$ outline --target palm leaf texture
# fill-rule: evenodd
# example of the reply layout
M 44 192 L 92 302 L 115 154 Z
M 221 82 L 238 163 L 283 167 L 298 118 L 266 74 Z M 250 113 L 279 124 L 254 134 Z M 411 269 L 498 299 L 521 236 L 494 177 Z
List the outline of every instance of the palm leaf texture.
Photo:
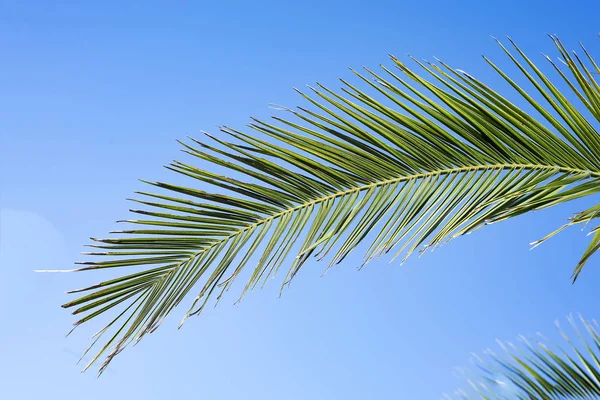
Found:
M 566 346 L 555 345 L 540 334 L 532 338 L 519 337 L 520 345 L 499 342 L 505 356 L 497 355 L 489 349 L 485 358 L 476 357 L 477 378 L 468 380 L 469 390 L 457 390 L 455 398 L 467 399 L 562 400 L 589 399 L 600 399 L 600 338 L 597 321 L 587 321 L 581 317 L 578 324 L 573 317 L 569 317 L 569 322 L 578 340 L 574 341 L 559 327 Z M 451 396 L 445 395 L 446 400 Z
M 204 168 L 176 161 L 166 167 L 193 180 L 191 187 L 159 182 L 146 182 L 158 191 L 139 192 L 135 201 L 145 209 L 131 210 L 141 218 L 124 221 L 139 227 L 121 231 L 121 237 L 94 240 L 92 255 L 109 256 L 101 261 L 84 262 L 77 271 L 138 266 L 119 277 L 71 292 L 81 296 L 63 305 L 84 316 L 75 323 L 76 327 L 112 309 L 114 318 L 94 336 L 97 352 L 88 366 L 106 354 L 101 370 L 125 347 L 155 330 L 170 312 L 189 294 L 195 297 L 184 317 L 198 314 L 210 298 L 219 299 L 246 268 L 249 277 L 242 295 L 268 279 L 285 266 L 283 285 L 288 284 L 309 258 L 327 259 L 330 266 L 341 262 L 360 243 L 367 240 L 364 263 L 382 254 L 405 257 L 425 247 L 432 248 L 484 225 L 600 192 L 600 137 L 596 129 L 600 116 L 600 87 L 593 77 L 600 70 L 584 48 L 582 57 L 567 51 L 556 36 L 552 38 L 560 56 L 557 64 L 548 57 L 555 84 L 515 45 L 512 51 L 500 45 L 531 87 L 531 95 L 488 59 L 487 63 L 513 88 L 523 106 L 533 109 L 528 113 L 474 77 L 443 63 L 414 62 L 419 74 L 392 56 L 393 69 L 355 71 L 357 84 L 345 82 L 340 94 L 319 84 L 307 94 L 298 91 L 309 106 L 286 110 L 290 118 L 273 117 L 273 122 L 252 120 L 253 135 L 223 126 L 220 135 L 182 143 L 185 152 L 201 161 Z M 572 274 L 575 280 L 591 254 L 600 246 L 600 230 L 593 229 L 592 241 Z M 564 227 L 598 218 L 600 205 L 579 213 Z M 214 170 L 230 170 L 226 177 Z

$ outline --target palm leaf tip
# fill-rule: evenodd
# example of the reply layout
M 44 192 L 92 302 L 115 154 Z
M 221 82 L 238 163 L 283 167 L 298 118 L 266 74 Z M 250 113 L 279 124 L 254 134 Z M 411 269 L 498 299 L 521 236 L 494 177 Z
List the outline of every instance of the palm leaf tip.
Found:
M 459 71 L 442 62 L 435 64 L 416 62 L 418 73 L 394 57 L 390 59 L 399 72 L 383 67 L 381 74 L 367 69 L 365 75 L 354 71 L 358 84 L 343 82 L 342 95 L 319 84 L 308 95 L 298 90 L 309 106 L 285 110 L 290 119 L 276 115 L 271 123 L 254 118 L 250 124 L 253 136 L 229 127 L 221 127 L 221 135 L 181 143 L 186 154 L 206 165 L 205 169 L 176 160 L 166 168 L 195 183 L 189 186 L 143 180 L 157 192 L 136 191 L 138 208 L 130 211 L 140 217 L 124 220 L 134 228 L 120 231 L 120 237 L 92 239 L 93 254 L 107 257 L 102 261 L 86 262 L 80 270 L 133 267 L 132 272 L 76 291 L 81 296 L 63 305 L 86 315 L 75 323 L 81 324 L 113 310 L 121 310 L 93 340 L 100 347 L 89 366 L 103 354 L 109 354 L 101 370 L 125 347 L 155 330 L 172 310 L 188 296 L 195 296 L 184 318 L 199 313 L 211 297 L 218 301 L 244 271 L 249 276 L 241 296 L 275 275 L 284 264 L 287 270 L 283 282 L 288 284 L 309 258 L 328 259 L 329 266 L 339 263 L 366 241 L 365 263 L 381 255 L 407 256 L 424 246 L 432 249 L 452 238 L 474 231 L 482 226 L 598 192 L 600 172 L 600 141 L 594 126 L 600 115 L 598 86 L 581 64 L 565 52 L 561 42 L 552 38 L 568 67 L 560 76 L 593 118 L 588 120 L 515 45 L 516 57 L 502 47 L 543 101 L 539 103 L 489 60 L 490 64 L 537 114 L 535 118 L 472 76 Z M 570 224 L 587 222 L 597 216 L 591 209 L 580 213 Z M 583 264 L 597 248 L 595 238 L 582 260 Z M 105 342 L 97 341 L 106 334 Z

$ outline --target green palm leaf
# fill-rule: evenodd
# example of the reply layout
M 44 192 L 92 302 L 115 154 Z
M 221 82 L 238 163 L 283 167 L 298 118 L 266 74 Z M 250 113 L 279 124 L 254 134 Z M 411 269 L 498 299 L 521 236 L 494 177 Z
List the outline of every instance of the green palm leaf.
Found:
M 311 89 L 312 96 L 299 92 L 310 104 L 310 108 L 286 109 L 291 119 L 274 117 L 274 122 L 252 120 L 253 135 L 223 126 L 220 136 L 182 143 L 185 152 L 202 161 L 205 169 L 175 161 L 166 168 L 195 180 L 191 188 L 160 182 L 146 182 L 159 192 L 138 192 L 143 210 L 131 210 L 143 218 L 124 221 L 139 227 L 119 232 L 121 237 L 94 240 L 95 255 L 110 256 L 104 261 L 84 262 L 79 271 L 123 267 L 143 267 L 134 272 L 72 292 L 84 294 L 63 306 L 76 308 L 73 313 L 86 315 L 75 323 L 76 327 L 114 308 L 117 315 L 94 337 L 98 350 L 88 366 L 107 353 L 102 369 L 125 347 L 155 330 L 170 312 L 190 293 L 196 295 L 184 319 L 199 313 L 210 298 L 220 299 L 246 267 L 250 276 L 242 295 L 273 276 L 284 265 L 287 271 L 282 283 L 287 285 L 309 258 L 328 259 L 329 266 L 339 263 L 364 240 L 369 239 L 364 262 L 386 253 L 405 258 L 419 248 L 436 246 L 485 225 L 595 193 L 600 191 L 600 137 L 594 126 L 600 121 L 600 88 L 591 75 L 599 69 L 585 51 L 588 67 L 577 55 L 568 53 L 557 38 L 552 36 L 566 69 L 551 62 L 568 93 L 563 93 L 514 45 L 517 56 L 502 48 L 534 88 L 535 94 L 529 94 L 486 58 L 488 62 L 535 112 L 531 115 L 472 76 L 443 64 L 417 63 L 420 75 L 392 56 L 396 72 L 382 66 L 382 72 L 355 73 L 363 88 L 343 81 L 342 95 L 320 85 Z M 589 257 L 600 245 L 600 233 L 596 233 L 573 274 L 575 280 Z M 576 215 L 567 225 L 586 223 L 598 217 L 599 205 Z M 228 177 L 216 173 L 214 169 L 229 170 Z M 199 189 L 212 185 L 213 191 Z
M 561 328 L 560 332 L 568 347 L 552 344 L 540 334 L 530 340 L 522 336 L 518 339 L 522 344 L 518 346 L 511 343 L 499 343 L 503 350 L 504 357 L 488 351 L 488 357 L 484 359 L 478 357 L 475 363 L 479 372 L 478 378 L 469 380 L 471 394 L 463 390 L 457 391 L 458 398 L 505 399 L 526 400 L 530 399 L 551 400 L 600 399 L 600 338 L 597 321 L 589 322 L 580 317 L 579 325 L 572 316 L 568 318 L 571 326 L 578 339 L 575 343 Z

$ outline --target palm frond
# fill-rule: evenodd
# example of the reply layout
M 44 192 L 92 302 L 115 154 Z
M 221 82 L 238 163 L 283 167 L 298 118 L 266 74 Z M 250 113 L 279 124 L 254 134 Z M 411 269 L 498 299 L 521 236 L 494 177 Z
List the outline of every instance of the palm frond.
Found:
M 191 187 L 159 182 L 146 182 L 160 191 L 139 193 L 136 202 L 146 208 L 130 210 L 142 218 L 125 220 L 137 228 L 120 231 L 121 237 L 94 239 L 92 255 L 109 256 L 105 261 L 83 262 L 78 271 L 140 266 L 143 269 L 71 293 L 85 293 L 64 306 L 86 315 L 74 324 L 78 326 L 118 306 L 124 308 L 97 334 L 95 344 L 102 343 L 89 365 L 108 353 L 100 371 L 125 347 L 155 330 L 170 312 L 192 291 L 196 295 L 183 319 L 199 313 L 210 298 L 219 299 L 248 265 L 250 275 L 242 295 L 273 276 L 285 264 L 287 271 L 282 285 L 289 283 L 309 258 L 329 259 L 329 266 L 342 262 L 362 241 L 369 240 L 364 262 L 388 253 L 405 258 L 423 246 L 431 248 L 490 223 L 600 192 L 600 137 L 595 127 L 600 119 L 600 89 L 586 65 L 577 55 L 568 53 L 556 37 L 552 37 L 566 68 L 551 64 L 572 95 L 563 94 L 513 43 L 516 56 L 501 46 L 536 92 L 530 95 L 486 57 L 487 61 L 519 95 L 519 99 L 535 110 L 534 117 L 471 75 L 440 62 L 436 64 L 415 61 L 420 74 L 392 56 L 396 72 L 382 65 L 382 73 L 354 71 L 359 84 L 344 82 L 341 95 L 319 84 L 308 94 L 298 91 L 310 106 L 287 111 L 291 118 L 273 117 L 273 122 L 252 119 L 253 135 L 223 126 L 221 135 L 182 143 L 187 154 L 199 159 L 206 169 L 176 161 L 166 167 L 195 181 Z M 573 275 L 574 279 L 600 243 L 600 234 L 596 234 Z M 569 224 L 586 222 L 597 217 L 596 208 L 578 214 Z M 215 172 L 215 168 L 231 171 L 226 177 Z M 587 63 L 598 70 L 586 50 Z M 584 104 L 581 112 L 571 100 Z M 204 191 L 205 186 L 217 187 L 212 191 Z
M 578 340 L 574 342 L 556 322 L 567 347 L 551 343 L 540 334 L 533 338 L 519 337 L 520 345 L 499 342 L 504 354 L 500 356 L 488 349 L 488 357 L 484 358 L 477 357 L 478 378 L 469 380 L 469 391 L 461 390 L 457 392 L 458 398 L 470 399 L 474 398 L 489 399 L 526 399 L 555 400 L 600 399 L 600 339 L 597 321 L 587 321 L 579 315 L 579 324 L 572 316 L 567 319 Z

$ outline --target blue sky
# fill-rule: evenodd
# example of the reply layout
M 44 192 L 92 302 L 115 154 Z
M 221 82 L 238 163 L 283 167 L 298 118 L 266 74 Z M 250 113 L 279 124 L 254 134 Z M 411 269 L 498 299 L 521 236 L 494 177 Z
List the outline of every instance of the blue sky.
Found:
M 128 216 L 126 198 L 144 186 L 136 179 L 169 180 L 172 174 L 160 167 L 181 155 L 176 140 L 225 124 L 242 129 L 250 116 L 269 117 L 269 102 L 293 106 L 301 102 L 291 88 L 319 81 L 337 88 L 337 78 L 351 76 L 347 68 L 386 64 L 388 52 L 402 58 L 407 52 L 421 59 L 436 56 L 491 83 L 500 83 L 480 57 L 484 53 L 502 66 L 508 65 L 489 35 L 510 35 L 536 60 L 541 61 L 540 51 L 554 54 L 545 33 L 558 33 L 570 48 L 582 40 L 593 54 L 600 54 L 597 1 L 563 2 L 545 0 L 488 2 L 470 1 L 388 2 L 382 1 L 222 2 L 59 2 L 5 1 L 0 4 L 0 198 L 1 215 L 0 250 L 0 309 L 3 319 L 0 335 L 0 398 L 89 399 L 123 398 L 290 399 L 436 398 L 465 384 L 453 374 L 453 368 L 468 365 L 469 355 L 494 346 L 496 337 L 507 340 L 538 331 L 556 339 L 553 321 L 575 311 L 599 319 L 596 301 L 600 272 L 593 258 L 576 285 L 570 285 L 569 274 L 587 244 L 585 233 L 573 228 L 530 253 L 528 243 L 544 236 L 594 199 L 562 206 L 489 227 L 401 266 L 380 260 L 357 272 L 351 258 L 320 279 L 324 265 L 309 262 L 280 300 L 276 281 L 234 306 L 235 295 L 176 331 L 182 308 L 159 331 L 119 356 L 100 380 L 75 365 L 91 331 L 82 330 L 64 339 L 73 318 L 58 306 L 68 298 L 63 291 L 98 281 L 97 274 L 34 274 L 33 269 L 69 269 L 91 236 L 101 236 L 116 228 L 114 221 Z

